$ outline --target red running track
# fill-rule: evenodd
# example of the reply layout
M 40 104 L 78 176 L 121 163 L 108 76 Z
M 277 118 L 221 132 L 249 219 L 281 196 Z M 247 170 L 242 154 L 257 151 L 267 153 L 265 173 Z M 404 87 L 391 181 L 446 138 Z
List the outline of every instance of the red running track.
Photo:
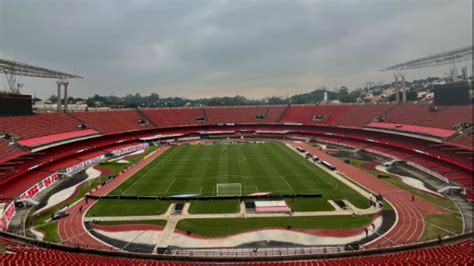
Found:
M 64 244 L 76 246 L 77 245 L 85 247 L 101 249 L 111 249 L 113 248 L 98 240 L 89 234 L 83 224 L 83 219 L 86 212 L 96 201 L 90 200 L 89 199 L 87 205 L 84 198 L 83 198 L 69 209 L 69 216 L 62 218 L 59 222 L 59 229 L 58 229 L 60 237 Z M 140 170 L 159 156 L 169 149 L 169 147 L 162 147 L 146 159 L 142 160 L 132 167 L 118 176 L 109 183 L 101 187 L 90 193 L 93 195 L 106 195 Z M 78 212 L 81 205 L 84 208 L 82 213 Z
M 424 230 L 424 226 L 423 215 L 428 214 L 446 214 L 450 212 L 418 197 L 412 203 L 412 194 L 396 186 L 382 180 L 364 171 L 346 163 L 319 150 L 319 149 L 303 143 L 294 144 L 290 142 L 291 145 L 301 147 L 312 154 L 330 163 L 336 167 L 339 172 L 349 177 L 361 185 L 373 192 L 382 194 L 392 205 L 395 209 L 397 213 L 397 222 L 386 235 L 369 244 L 367 248 L 402 244 L 413 243 L 420 239 Z

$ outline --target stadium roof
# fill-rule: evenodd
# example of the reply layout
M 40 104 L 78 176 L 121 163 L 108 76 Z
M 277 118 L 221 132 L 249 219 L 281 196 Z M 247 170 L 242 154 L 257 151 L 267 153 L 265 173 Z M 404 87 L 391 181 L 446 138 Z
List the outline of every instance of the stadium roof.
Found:
M 58 71 L 52 70 L 45 68 L 41 67 L 4 59 L 0 59 L 0 71 L 6 74 L 14 75 L 35 77 L 46 78 L 71 79 L 82 79 L 83 77 Z
M 396 70 L 411 69 L 427 67 L 440 65 L 447 64 L 455 62 L 459 62 L 467 60 L 472 60 L 473 50 L 473 46 L 469 46 L 461 48 L 440 53 L 424 57 L 409 61 L 399 64 L 384 68 L 378 71 L 391 71 Z

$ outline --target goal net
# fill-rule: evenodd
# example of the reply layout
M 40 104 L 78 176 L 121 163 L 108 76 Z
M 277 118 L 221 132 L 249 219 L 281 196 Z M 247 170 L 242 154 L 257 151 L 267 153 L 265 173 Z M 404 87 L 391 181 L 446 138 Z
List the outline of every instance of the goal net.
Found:
M 241 183 L 223 183 L 219 184 L 216 184 L 216 195 L 219 196 L 241 196 L 242 194 L 242 187 Z

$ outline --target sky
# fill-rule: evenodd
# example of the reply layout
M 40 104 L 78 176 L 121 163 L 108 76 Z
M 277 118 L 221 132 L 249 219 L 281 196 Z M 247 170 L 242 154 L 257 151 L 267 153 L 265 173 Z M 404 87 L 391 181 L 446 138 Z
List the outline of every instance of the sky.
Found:
M 323 86 L 330 88 L 345 86 L 352 88 L 362 87 L 367 82 L 389 82 L 393 80 L 392 72 L 378 72 L 378 69 L 420 57 L 472 44 L 472 0 L 466 0 L 313 0 L 198 0 L 111 1 L 103 0 L 0 0 L 0 57 L 84 76 L 84 80 L 72 80 L 69 89 L 69 95 L 76 97 L 86 97 L 94 95 L 158 94 L 163 97 L 174 96 L 193 98 L 242 95 L 251 98 L 291 95 L 310 91 Z M 56 80 L 19 77 L 18 81 L 24 84 L 22 92 L 46 98 L 56 92 Z M 450 66 L 439 67 L 406 72 L 407 80 L 444 75 Z M 3 74 L 0 78 L 0 91 L 8 87 Z

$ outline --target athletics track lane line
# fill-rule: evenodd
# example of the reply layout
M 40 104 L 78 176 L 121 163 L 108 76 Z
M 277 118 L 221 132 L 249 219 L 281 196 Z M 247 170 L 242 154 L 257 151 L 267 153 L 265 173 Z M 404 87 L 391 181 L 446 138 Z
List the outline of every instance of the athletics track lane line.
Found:
M 64 244 L 73 245 L 78 245 L 87 246 L 93 248 L 102 248 L 111 249 L 111 247 L 89 234 L 83 224 L 83 218 L 88 209 L 96 202 L 90 199 L 86 205 L 84 198 L 69 208 L 70 215 L 59 220 L 58 230 L 60 237 Z M 130 177 L 142 169 L 151 162 L 170 148 L 168 147 L 162 147 L 154 152 L 151 156 L 139 162 L 125 172 L 124 172 L 107 184 L 90 193 L 90 194 L 99 196 L 106 195 Z M 81 205 L 83 208 L 83 213 L 78 212 Z
M 424 231 L 423 214 L 444 214 L 449 212 L 420 198 L 416 198 L 415 202 L 411 202 L 411 194 L 391 184 L 381 180 L 353 166 L 346 164 L 338 159 L 326 154 L 311 146 L 303 143 L 297 145 L 327 161 L 337 167 L 338 170 L 347 174 L 352 179 L 363 186 L 377 193 L 381 193 L 393 206 L 396 210 L 398 214 L 398 218 L 397 222 L 392 229 L 384 236 L 398 244 L 414 242 L 420 238 Z M 380 238 L 369 245 L 369 247 L 374 247 L 388 245 L 392 244 L 384 238 Z M 290 142 L 291 145 L 296 146 L 295 144 Z

